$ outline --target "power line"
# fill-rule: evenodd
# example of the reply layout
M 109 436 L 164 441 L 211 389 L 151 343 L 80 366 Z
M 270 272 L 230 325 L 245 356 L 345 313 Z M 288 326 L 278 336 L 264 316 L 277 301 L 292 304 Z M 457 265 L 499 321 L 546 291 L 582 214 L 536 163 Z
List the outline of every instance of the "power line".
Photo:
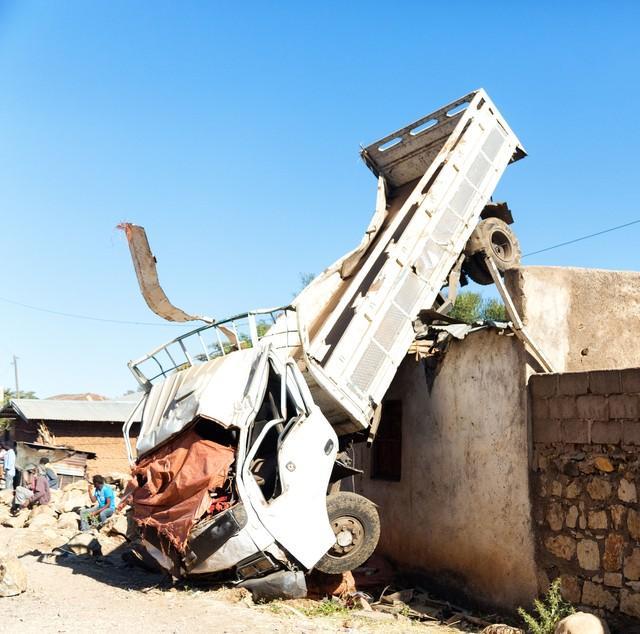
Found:
M 597 232 L 551 246 L 525 254 L 521 257 L 526 257 L 544 252 L 572 244 L 597 236 L 601 235 L 633 225 L 640 223 L 640 219 L 638 219 L 633 221 Z
M 144 322 L 112 319 L 64 312 L 31 305 L 9 299 L 0 296 L 0 301 L 10 304 L 37 311 L 60 316 L 72 318 L 107 323 L 114 323 L 124 325 L 157 326 L 179 326 L 183 324 L 176 324 L 152 322 Z
M 6 298 L 0 296 L 0 301 L 25 308 L 59 316 L 77 319 L 93 321 L 105 323 L 112 323 L 124 325 L 153 326 L 183 326 L 183 324 L 133 321 L 127 320 L 121 320 L 84 315 L 59 311 L 31 305 Z M 627 227 L 640 223 L 640 218 L 626 223 L 608 228 L 600 231 L 557 244 L 522 255 L 523 258 L 538 254 L 582 241 L 601 235 Z

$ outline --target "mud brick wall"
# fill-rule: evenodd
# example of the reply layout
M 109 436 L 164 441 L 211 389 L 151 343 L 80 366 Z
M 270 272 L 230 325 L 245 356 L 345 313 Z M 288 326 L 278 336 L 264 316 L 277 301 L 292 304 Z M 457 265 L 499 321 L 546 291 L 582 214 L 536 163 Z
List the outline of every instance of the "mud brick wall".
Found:
M 624 623 L 640 618 L 640 511 L 638 505 L 640 482 L 640 369 L 628 369 L 531 376 L 529 384 L 533 441 L 532 470 L 532 502 L 537 535 L 537 560 L 542 584 L 561 576 L 563 593 L 572 603 L 600 612 L 626 631 Z
M 119 472 L 128 473 L 130 468 L 128 462 L 124 440 L 122 434 L 122 423 L 118 422 L 51 421 L 47 421 L 46 426 L 54 436 L 58 445 L 95 453 L 97 459 L 88 461 L 87 470 L 89 475 Z M 36 442 L 38 436 L 37 425 L 33 422 L 26 423 L 20 420 L 15 423 L 14 430 L 14 439 L 17 441 Z M 139 424 L 134 424 L 132 431 L 132 446 L 135 450 L 135 440 L 140 428 Z

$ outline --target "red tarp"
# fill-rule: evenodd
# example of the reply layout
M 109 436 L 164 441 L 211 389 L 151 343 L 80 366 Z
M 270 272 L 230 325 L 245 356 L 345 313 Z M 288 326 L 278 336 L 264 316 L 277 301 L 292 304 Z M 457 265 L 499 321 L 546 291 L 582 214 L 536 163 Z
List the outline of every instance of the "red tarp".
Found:
M 234 459 L 234 449 L 200 437 L 193 429 L 173 439 L 153 454 L 143 459 L 133 470 L 133 474 L 145 477 L 147 483 L 133 492 L 134 518 L 140 527 L 152 526 L 172 543 L 179 551 L 184 552 L 189 532 L 194 524 L 208 508 L 211 503 L 209 491 L 223 486 L 228 476 L 229 469 Z

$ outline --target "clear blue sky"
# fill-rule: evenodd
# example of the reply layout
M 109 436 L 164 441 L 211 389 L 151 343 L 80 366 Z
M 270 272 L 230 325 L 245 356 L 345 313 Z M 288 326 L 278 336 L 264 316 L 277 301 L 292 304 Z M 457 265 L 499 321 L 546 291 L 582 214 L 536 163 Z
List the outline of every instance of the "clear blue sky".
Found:
M 107 318 L 159 323 L 139 295 L 124 237 L 114 228 L 122 220 L 146 226 L 166 292 L 180 307 L 221 317 L 257 306 L 287 303 L 299 285 L 299 272 L 318 272 L 358 242 L 374 206 L 375 180 L 358 158 L 359 143 L 368 143 L 475 88 L 485 87 L 523 142 L 530 156 L 508 169 L 497 193 L 514 209 L 517 231 L 525 253 L 640 217 L 637 199 L 640 134 L 636 113 L 640 102 L 638 30 L 640 3 L 634 2 L 277 3 L 167 2 L 41 2 L 0 0 L 0 199 L 2 214 L 3 298 L 56 310 Z M 10 355 L 18 354 L 22 389 L 34 389 L 40 398 L 62 392 L 92 391 L 114 396 L 134 386 L 125 362 L 183 331 L 178 327 L 104 324 L 41 313 L 0 301 L 0 385 L 14 387 Z M 525 263 L 639 270 L 640 224 L 624 230 L 526 259 Z

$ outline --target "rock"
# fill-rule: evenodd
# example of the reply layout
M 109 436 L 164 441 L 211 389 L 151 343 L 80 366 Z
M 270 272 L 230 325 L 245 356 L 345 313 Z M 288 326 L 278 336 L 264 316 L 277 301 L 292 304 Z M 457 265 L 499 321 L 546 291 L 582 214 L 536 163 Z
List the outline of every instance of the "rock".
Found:
M 633 617 L 640 618 L 640 593 L 635 592 L 631 592 L 623 588 L 620 593 L 620 611 Z
M 615 572 L 604 572 L 604 584 L 610 587 L 621 588 L 622 586 L 622 574 Z
M 71 512 L 67 512 L 60 515 L 57 521 L 57 527 L 61 530 L 73 529 L 76 532 L 79 528 L 79 515 L 75 513 Z
M 572 499 L 576 498 L 581 492 L 581 486 L 578 480 L 572 480 L 566 488 L 565 497 Z
M 627 524 L 631 536 L 635 541 L 640 541 L 640 513 L 633 509 L 628 509 Z
M 613 472 L 615 470 L 614 467 L 609 459 L 603 456 L 598 456 L 600 457 L 595 458 L 594 463 L 595 468 L 600 472 L 609 473 Z
M 98 533 L 94 530 L 84 532 L 80 532 L 75 535 L 65 544 L 60 549 L 72 552 L 77 555 L 101 555 L 102 551 L 100 543 L 98 540 Z
M 66 493 L 66 492 L 78 490 L 82 491 L 86 493 L 87 492 L 89 483 L 86 480 L 82 479 L 65 485 L 61 490 Z
M 612 490 L 611 483 L 603 477 L 594 477 L 587 485 L 587 490 L 592 499 L 597 500 L 606 500 L 611 494 Z
M 28 522 L 30 523 L 35 517 L 42 515 L 49 515 L 47 516 L 55 517 L 57 514 L 55 510 L 52 506 L 48 505 L 38 505 L 30 510 Z
M 512 627 L 505 624 L 493 624 L 484 628 L 481 632 L 481 634 L 525 634 L 523 629 Z
M 91 501 L 86 490 L 72 489 L 64 492 L 59 505 L 61 513 L 71 512 L 76 508 L 82 508 L 91 506 Z
M 597 530 L 603 530 L 608 528 L 608 520 L 607 516 L 606 511 L 600 510 L 602 511 L 590 511 L 588 515 L 588 525 L 590 529 Z
M 29 515 L 29 511 L 26 509 L 21 509 L 16 516 L 10 517 L 2 522 L 2 525 L 7 527 L 14 528 L 23 528 L 28 520 Z
M 623 505 L 611 505 L 610 510 L 613 526 L 617 531 L 623 526 L 626 509 Z
M 545 540 L 545 546 L 549 552 L 562 559 L 571 560 L 576 552 L 576 543 L 573 538 L 563 535 L 548 537 Z
M 108 535 L 120 535 L 124 537 L 128 537 L 129 527 L 127 517 L 120 513 L 114 513 L 105 523 L 100 530 Z
M 28 527 L 31 529 L 38 529 L 48 527 L 53 527 L 57 525 L 57 520 L 53 515 L 41 514 L 29 520 Z
M 45 552 L 50 552 L 58 548 L 67 542 L 68 538 L 62 532 L 57 529 L 47 528 L 46 527 L 41 531 L 39 539 L 39 544 Z
M 582 569 L 591 571 L 598 570 L 600 563 L 600 556 L 597 542 L 589 539 L 581 539 L 577 545 L 577 555 L 579 564 Z
M 599 585 L 587 580 L 584 584 L 583 588 L 582 603 L 586 605 L 613 610 L 617 607 L 618 604 L 616 599 L 613 594 Z
M 10 513 L 10 509 L 8 506 L 0 505 L 0 524 L 11 516 Z
M 577 577 L 569 575 L 561 575 L 560 580 L 560 591 L 563 598 L 567 601 L 573 604 L 576 604 L 580 602 L 582 594 L 580 581 Z
M 564 514 L 561 503 L 554 502 L 549 505 L 546 515 L 546 519 L 549 526 L 553 531 L 560 531 L 564 524 Z
M 576 506 L 572 505 L 569 509 L 566 516 L 566 526 L 569 528 L 575 528 L 577 523 L 578 515 L 578 510 Z
M 624 567 L 623 571 L 626 578 L 632 581 L 636 581 L 640 580 L 640 549 L 634 548 L 631 555 L 626 556 L 624 559 Z
M 577 612 L 561 620 L 556 627 L 555 634 L 611 634 L 606 623 L 595 615 L 583 612 Z
M 605 543 L 603 559 L 603 564 L 605 571 L 613 572 L 621 570 L 622 565 L 622 558 L 625 546 L 625 539 L 623 535 L 610 533 L 605 539 Z
M 626 479 L 622 479 L 619 484 L 618 489 L 618 496 L 621 501 L 629 503 L 637 503 L 637 493 L 636 486 L 634 482 L 630 482 Z
M 21 562 L 14 556 L 4 556 L 0 561 L 0 597 L 8 597 L 17 595 L 25 591 L 27 587 L 27 577 L 26 572 Z
M 556 480 L 553 480 L 550 484 L 550 494 L 553 496 L 560 497 L 562 493 L 562 483 Z
M 0 504 L 8 506 L 12 505 L 14 494 L 13 490 L 6 489 L 0 491 Z

